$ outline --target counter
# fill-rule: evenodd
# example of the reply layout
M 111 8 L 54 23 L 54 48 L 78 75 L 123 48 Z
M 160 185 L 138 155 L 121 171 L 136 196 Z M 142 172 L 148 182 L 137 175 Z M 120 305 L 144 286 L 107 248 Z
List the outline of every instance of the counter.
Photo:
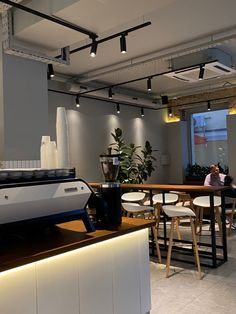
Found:
M 1 241 L 0 274 L 0 313 L 13 314 L 95 314 L 122 314 L 126 313 L 133 314 L 147 314 L 151 309 L 150 292 L 149 254 L 148 239 L 148 228 L 153 225 L 153 221 L 123 217 L 123 221 L 120 227 L 107 230 L 98 230 L 93 233 L 86 233 L 82 221 L 74 221 L 58 225 L 55 231 L 49 230 L 45 233 L 27 238 L 12 239 L 8 242 Z

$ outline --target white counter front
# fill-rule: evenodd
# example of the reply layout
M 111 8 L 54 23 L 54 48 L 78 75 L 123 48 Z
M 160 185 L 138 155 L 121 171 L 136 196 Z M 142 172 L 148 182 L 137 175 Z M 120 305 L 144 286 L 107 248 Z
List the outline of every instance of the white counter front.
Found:
M 135 231 L 115 237 L 41 260 L 37 260 L 37 255 L 35 262 L 0 272 L 0 314 L 7 314 L 146 314 L 151 310 L 148 234 L 148 228 L 143 225 L 144 229 Z M 133 221 L 127 218 L 126 221 Z

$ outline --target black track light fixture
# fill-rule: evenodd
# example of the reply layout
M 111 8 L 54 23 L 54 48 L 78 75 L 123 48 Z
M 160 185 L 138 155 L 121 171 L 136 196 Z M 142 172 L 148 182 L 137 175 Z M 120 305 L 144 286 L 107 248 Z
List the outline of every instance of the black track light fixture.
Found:
M 48 72 L 47 70 L 48 75 L 48 79 L 50 79 L 55 76 L 53 66 L 52 64 L 48 64 Z
M 207 103 L 207 110 L 210 111 L 211 111 L 211 104 L 209 100 Z
M 144 117 L 144 110 L 142 106 L 141 111 L 141 117 Z
M 168 107 L 168 117 L 173 117 L 173 114 L 172 107 Z
M 80 107 L 80 102 L 79 95 L 76 95 L 76 101 L 75 99 L 76 105 L 77 108 Z
M 97 46 L 98 44 L 96 40 L 93 40 L 91 47 L 90 54 L 91 57 L 95 57 L 96 55 L 97 50 Z
M 111 99 L 113 98 L 113 94 L 111 86 L 108 90 L 108 98 Z
M 200 64 L 199 75 L 199 80 L 203 80 L 204 76 L 205 66 L 204 64 Z
M 116 106 L 117 114 L 121 113 L 120 112 L 120 106 L 118 102 Z
M 148 92 L 150 92 L 152 88 L 151 85 L 151 78 L 148 78 L 147 81 L 147 88 Z
M 128 34 L 122 34 L 120 38 L 120 49 L 122 54 L 123 54 L 127 53 L 126 44 L 126 35 Z

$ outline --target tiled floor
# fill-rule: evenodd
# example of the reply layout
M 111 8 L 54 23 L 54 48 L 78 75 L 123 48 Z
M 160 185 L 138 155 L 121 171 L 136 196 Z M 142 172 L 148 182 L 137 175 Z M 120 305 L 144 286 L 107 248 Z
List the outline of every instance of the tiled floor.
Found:
M 171 272 L 175 274 L 169 278 L 165 278 L 165 265 L 161 265 L 154 262 L 150 262 L 151 274 L 152 308 L 150 314 L 171 314 L 175 313 L 182 314 L 200 314 L 208 313 L 221 314 L 236 314 L 236 230 L 234 230 L 228 240 L 228 261 L 216 269 L 208 268 L 202 268 L 204 275 L 202 280 L 198 279 L 195 267 L 187 264 L 179 264 L 180 267 L 173 267 Z

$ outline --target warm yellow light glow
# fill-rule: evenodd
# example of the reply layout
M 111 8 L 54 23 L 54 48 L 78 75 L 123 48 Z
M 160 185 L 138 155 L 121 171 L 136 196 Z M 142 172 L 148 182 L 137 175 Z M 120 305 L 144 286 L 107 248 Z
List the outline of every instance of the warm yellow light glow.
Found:
M 171 117 L 167 115 L 165 121 L 167 123 L 179 122 L 180 121 L 180 117 L 174 115 Z
M 15 272 L 16 273 L 20 271 L 23 271 L 28 269 L 34 266 L 35 266 L 35 262 L 31 263 L 17 267 L 4 271 L 0 272 L 0 278 L 1 278 L 7 275 Z
M 231 115 L 232 115 L 236 114 L 236 106 L 232 106 L 234 107 L 229 108 L 228 114 Z
M 105 257 L 106 253 L 106 250 L 107 246 L 113 247 L 122 246 L 120 247 L 125 247 L 129 246 L 132 241 L 133 240 L 138 239 L 136 238 L 141 237 L 143 238 L 148 236 L 148 228 L 133 232 L 129 234 L 123 235 L 107 240 L 91 245 L 64 253 L 60 254 L 40 260 L 36 262 L 31 263 L 8 270 L 0 272 L 0 278 L 1 278 L 13 272 L 17 273 L 18 272 L 22 270 L 22 271 L 35 266 L 40 263 L 53 263 L 55 260 L 60 259 L 71 256 L 71 257 L 75 256 L 75 258 L 80 251 L 81 253 L 85 250 L 91 250 L 89 251 L 95 250 L 93 249 L 99 250 L 99 254 L 104 254 Z

